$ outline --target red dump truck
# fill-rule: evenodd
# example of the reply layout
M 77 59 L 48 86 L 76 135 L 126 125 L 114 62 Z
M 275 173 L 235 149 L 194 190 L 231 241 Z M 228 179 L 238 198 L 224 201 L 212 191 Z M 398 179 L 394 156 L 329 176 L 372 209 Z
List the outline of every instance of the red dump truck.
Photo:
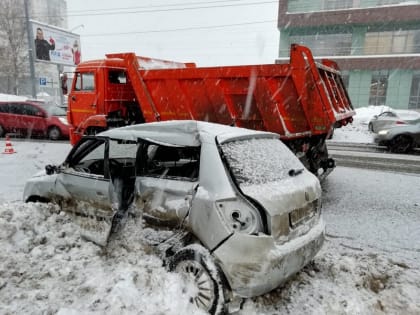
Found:
M 198 67 L 193 63 L 182 63 L 136 56 L 134 53 L 107 54 L 105 59 L 82 62 L 77 66 L 69 95 L 67 118 L 71 125 L 70 140 L 73 145 L 85 134 L 94 134 L 109 128 L 132 124 L 165 120 L 193 119 L 280 133 L 281 138 L 312 172 L 321 175 L 334 167 L 334 161 L 328 157 L 325 140 L 331 137 L 334 129 L 350 123 L 355 112 L 343 83 L 341 75 L 336 63 L 331 60 L 315 61 L 308 47 L 292 44 L 289 63 L 256 65 L 209 67 Z

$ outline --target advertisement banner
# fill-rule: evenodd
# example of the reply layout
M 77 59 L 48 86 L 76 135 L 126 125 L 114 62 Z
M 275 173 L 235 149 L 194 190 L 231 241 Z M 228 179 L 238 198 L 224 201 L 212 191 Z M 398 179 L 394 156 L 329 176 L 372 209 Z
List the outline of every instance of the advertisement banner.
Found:
M 80 36 L 62 29 L 31 20 L 32 29 L 34 38 L 34 53 L 36 61 L 50 62 L 52 63 L 70 66 L 74 66 L 80 63 L 81 57 Z

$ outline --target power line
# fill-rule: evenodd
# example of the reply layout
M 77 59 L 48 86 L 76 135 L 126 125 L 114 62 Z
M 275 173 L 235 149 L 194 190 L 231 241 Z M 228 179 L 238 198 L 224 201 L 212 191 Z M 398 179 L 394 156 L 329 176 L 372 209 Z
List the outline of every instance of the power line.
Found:
M 110 15 L 131 14 L 160 12 L 181 11 L 189 10 L 206 9 L 220 8 L 229 7 L 248 6 L 259 5 L 264 4 L 277 3 L 277 1 L 260 1 L 258 2 L 254 2 L 238 4 L 228 4 L 224 5 L 206 6 L 186 7 L 174 8 L 160 9 L 156 9 L 148 10 L 150 9 L 142 10 L 125 11 L 121 11 L 115 12 L 119 9 L 112 9 L 112 11 L 113 12 L 93 13 L 67 14 L 67 17 L 86 16 L 95 16 Z M 61 17 L 61 15 L 37 15 L 38 18 Z M 111 10 L 111 9 L 103 9 L 106 10 Z M 96 12 L 100 10 L 95 10 Z M 93 10 L 88 10 L 91 11 Z
M 123 32 L 107 33 L 89 34 L 85 34 L 82 36 L 87 37 L 94 37 L 106 36 L 129 35 L 141 34 L 154 33 L 175 32 L 179 31 L 200 30 L 202 30 L 220 28 L 228 27 L 232 27 L 248 25 L 261 24 L 276 22 L 278 21 L 276 20 L 268 20 L 264 21 L 260 21 L 241 23 L 220 25 L 206 26 L 193 27 L 179 28 L 160 30 L 139 31 Z
M 172 7 L 188 5 L 189 6 L 193 6 L 197 5 L 206 4 L 225 2 L 237 2 L 242 0 L 220 0 L 218 1 L 210 1 L 191 3 L 192 2 L 187 3 L 167 4 L 158 5 L 140 6 L 136 6 L 117 8 L 101 9 L 97 9 L 85 10 L 87 9 L 79 10 L 69 10 L 67 11 L 71 13 L 84 12 L 89 12 L 94 11 L 92 12 L 105 11 L 125 10 L 138 9 L 158 8 L 161 7 Z M 276 2 L 278 1 L 274 1 L 272 2 Z

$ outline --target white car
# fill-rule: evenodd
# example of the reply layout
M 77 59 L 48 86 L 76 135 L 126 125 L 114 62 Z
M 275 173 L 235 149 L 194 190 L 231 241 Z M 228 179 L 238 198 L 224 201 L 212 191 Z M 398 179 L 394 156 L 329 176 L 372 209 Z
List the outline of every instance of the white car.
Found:
M 146 224 L 174 232 L 158 246 L 168 268 L 190 277 L 196 284 L 197 288 L 190 300 L 211 314 L 219 314 L 242 298 L 257 296 L 273 290 L 311 261 L 323 244 L 325 228 L 321 215 L 321 190 L 319 181 L 279 139 L 277 134 L 196 121 L 168 121 L 136 125 L 109 130 L 94 136 L 86 136 L 72 149 L 64 163 L 58 166 L 47 166 L 45 171 L 30 179 L 25 186 L 23 199 L 27 202 L 35 201 L 56 202 L 64 210 L 78 214 L 82 222 L 94 217 L 102 229 L 108 222 L 115 229 L 128 212 L 141 211 Z

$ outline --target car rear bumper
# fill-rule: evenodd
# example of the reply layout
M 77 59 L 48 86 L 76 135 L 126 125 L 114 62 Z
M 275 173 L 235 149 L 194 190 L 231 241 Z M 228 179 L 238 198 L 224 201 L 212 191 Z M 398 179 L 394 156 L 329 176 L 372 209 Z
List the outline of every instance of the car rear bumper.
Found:
M 305 234 L 283 244 L 276 244 L 271 236 L 263 235 L 243 235 L 236 233 L 218 248 L 214 253 L 215 257 L 217 258 L 233 292 L 242 297 L 248 297 L 257 296 L 269 292 L 282 284 L 291 276 L 296 273 L 312 260 L 321 248 L 325 238 L 325 225 L 322 219 L 318 219 L 320 220 Z

